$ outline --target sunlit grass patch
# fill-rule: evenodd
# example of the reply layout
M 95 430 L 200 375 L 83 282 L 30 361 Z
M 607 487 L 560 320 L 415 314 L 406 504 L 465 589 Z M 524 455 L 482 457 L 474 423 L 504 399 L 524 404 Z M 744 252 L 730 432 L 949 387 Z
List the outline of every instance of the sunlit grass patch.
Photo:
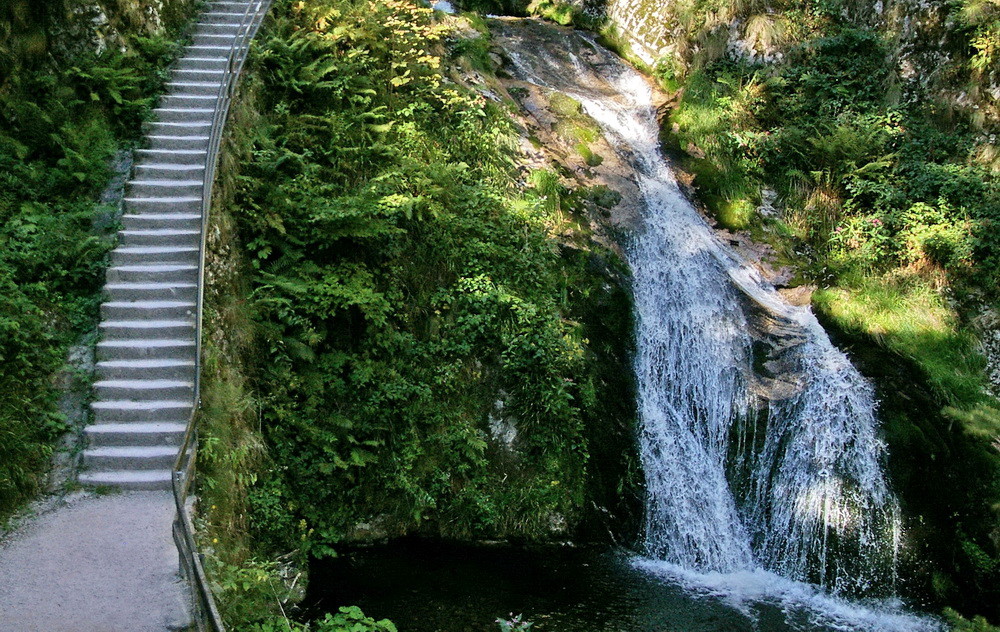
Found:
M 943 402 L 958 409 L 970 410 L 987 400 L 984 373 L 985 360 L 978 349 L 976 337 L 962 328 L 954 311 L 934 289 L 916 275 L 897 274 L 885 277 L 857 277 L 841 287 L 821 290 L 814 294 L 814 304 L 845 330 L 865 334 L 892 351 L 911 359 L 922 369 L 929 383 Z

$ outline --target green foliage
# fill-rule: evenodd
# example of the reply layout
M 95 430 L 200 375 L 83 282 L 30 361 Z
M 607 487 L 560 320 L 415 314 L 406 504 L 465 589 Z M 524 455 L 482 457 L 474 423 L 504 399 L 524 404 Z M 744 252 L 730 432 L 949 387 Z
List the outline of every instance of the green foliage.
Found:
M 385 619 L 377 621 L 365 616 L 358 607 L 341 607 L 336 614 L 327 613 L 324 618 L 316 622 L 317 632 L 396 632 L 396 627 L 389 621 Z
M 496 621 L 501 632 L 529 632 L 533 626 L 533 622 L 522 620 L 522 614 L 512 615 L 509 619 L 498 618 Z
M 991 0 L 964 0 L 952 4 L 953 19 L 968 33 L 968 40 L 974 53 L 969 58 L 968 63 L 975 79 L 983 79 L 992 71 L 996 71 L 1000 63 L 1000 7 Z
M 1000 186 L 987 169 L 968 160 L 972 149 L 970 133 L 964 129 L 938 130 L 919 109 L 903 109 L 885 101 L 886 88 L 893 80 L 885 46 L 872 32 L 854 28 L 838 27 L 789 51 L 782 64 L 772 68 L 722 57 L 690 73 L 682 99 L 671 118 L 680 131 L 676 142 L 693 156 L 687 162 L 709 208 L 728 227 L 746 227 L 747 221 L 732 221 L 732 208 L 755 203 L 756 192 L 764 185 L 774 187 L 786 209 L 786 221 L 795 234 L 828 259 L 819 264 L 845 274 L 851 269 L 883 270 L 895 265 L 934 265 L 996 290 L 996 276 L 990 273 L 1000 255 L 995 229 L 1000 205 Z
M 12 3 L 0 9 L 0 150 L 0 314 L 0 517 L 37 491 L 40 475 L 51 452 L 51 441 L 65 429 L 56 411 L 52 374 L 62 366 L 67 345 L 94 324 L 108 243 L 91 230 L 95 219 L 110 212 L 96 201 L 110 174 L 109 159 L 124 140 L 134 137 L 164 77 L 163 68 L 177 47 L 164 37 L 128 36 L 126 46 L 101 53 L 52 51 L 47 34 L 57 29 L 60 20 L 59 3 Z
M 531 0 L 525 9 L 528 15 L 535 16 L 554 22 L 563 26 L 571 26 L 596 31 L 602 28 L 606 21 L 602 16 L 597 15 L 592 11 L 587 11 L 575 4 L 558 0 Z
M 528 7 L 529 14 L 539 16 L 565 26 L 573 24 L 575 16 L 579 12 L 572 4 L 561 2 L 556 2 L 549 0 L 533 0 Z
M 463 37 L 456 40 L 451 47 L 450 51 L 452 59 L 465 59 L 473 69 L 483 72 L 492 70 L 493 63 L 489 57 L 491 41 L 489 35 L 482 35 L 477 37 Z
M 600 128 L 590 117 L 583 112 L 581 103 L 573 98 L 558 92 L 554 92 L 548 95 L 550 109 L 557 117 L 555 131 L 568 142 L 574 144 L 574 148 L 588 166 L 595 167 L 603 163 L 603 157 L 591 150 L 590 144 L 596 142 L 601 136 Z
M 296 545 L 319 556 L 340 539 L 423 531 L 464 538 L 543 538 L 579 520 L 587 483 L 588 447 L 584 431 L 598 416 L 595 380 L 601 375 L 579 314 L 607 295 L 584 250 L 561 250 L 551 233 L 564 224 L 574 195 L 563 188 L 556 173 L 537 172 L 524 196 L 514 193 L 513 128 L 501 109 L 485 99 L 442 80 L 442 58 L 466 55 L 468 48 L 446 50 L 447 33 L 429 10 L 407 1 L 360 3 L 326 1 L 280 4 L 251 64 L 262 85 L 261 119 L 251 131 L 252 157 L 241 166 L 234 213 L 252 270 L 252 326 L 265 361 L 255 368 L 252 386 L 260 405 L 259 417 L 273 466 L 247 491 L 251 526 L 259 538 L 274 543 L 283 535 L 303 538 Z M 492 435 L 489 419 L 513 424 L 518 434 L 509 448 Z
M 944 615 L 947 622 L 951 627 L 951 632 L 997 632 L 1000 628 L 993 626 L 983 617 L 977 616 L 970 620 L 963 617 L 958 613 L 952 609 L 949 608 L 944 610 Z
M 244 629 L 250 632 L 396 632 L 396 627 L 392 622 L 386 619 L 377 621 L 365 615 L 358 607 L 341 607 L 337 613 L 326 613 L 323 618 L 310 623 L 299 623 L 291 621 L 284 617 L 276 617 L 266 622 L 254 624 Z
M 462 10 L 477 12 L 483 15 L 500 15 L 523 16 L 527 15 L 527 8 L 530 0 L 460 0 L 456 3 Z
M 263 622 L 274 617 L 271 613 L 278 613 L 283 602 L 287 600 L 287 590 L 273 562 L 264 562 L 253 559 L 248 559 L 237 565 L 224 562 L 214 556 L 208 555 L 206 559 L 206 569 L 210 577 L 212 591 L 216 597 L 223 620 L 239 629 L 243 629 L 249 625 L 251 629 L 257 629 L 253 624 Z
M 282 578 L 275 563 L 249 559 L 238 565 L 232 565 L 222 562 L 216 556 L 207 556 L 207 568 L 211 578 L 211 587 L 217 598 L 221 616 L 230 628 L 242 632 L 396 632 L 395 624 L 385 619 L 377 621 L 367 616 L 356 606 L 342 607 L 335 613 L 326 613 L 322 618 L 306 623 L 290 620 L 285 613 L 285 606 L 292 594 Z
M 833 288 L 821 290 L 813 296 L 817 308 L 834 319 L 841 328 L 871 337 L 895 352 L 916 362 L 941 401 L 964 408 L 971 407 L 986 401 L 983 357 L 978 352 L 976 340 L 966 332 L 960 330 L 954 314 L 937 292 L 915 275 L 879 278 L 861 277 L 853 279 L 849 288 Z

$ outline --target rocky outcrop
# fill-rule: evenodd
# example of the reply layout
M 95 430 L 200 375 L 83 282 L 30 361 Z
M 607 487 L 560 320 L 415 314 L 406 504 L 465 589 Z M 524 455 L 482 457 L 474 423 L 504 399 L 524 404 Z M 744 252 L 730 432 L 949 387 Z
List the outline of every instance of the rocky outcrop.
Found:
M 995 146 L 997 129 L 1000 124 L 1000 71 L 995 67 L 972 71 L 969 66 L 970 47 L 969 33 L 955 4 L 941 0 L 866 0 L 842 3 L 842 16 L 848 23 L 878 31 L 891 43 L 899 84 L 887 88 L 905 102 L 933 93 L 940 101 L 957 110 L 965 112 L 983 132 L 982 142 Z M 606 18 L 634 56 L 651 66 L 662 64 L 683 72 L 699 53 L 719 54 L 724 53 L 766 63 L 779 62 L 787 49 L 797 43 L 791 33 L 791 23 L 778 6 L 771 2 L 725 3 L 715 11 L 695 10 L 690 3 L 649 0 L 570 0 L 572 4 L 590 16 Z
M 9 57 L 16 62 L 35 64 L 49 56 L 66 59 L 87 53 L 100 54 L 109 49 L 126 49 L 135 36 L 147 37 L 164 34 L 176 34 L 189 18 L 197 2 L 193 0 L 143 0 L 132 2 L 123 2 L 112 0 L 57 0 L 43 3 L 30 0 L 13 0 L 0 7 L 0 58 Z

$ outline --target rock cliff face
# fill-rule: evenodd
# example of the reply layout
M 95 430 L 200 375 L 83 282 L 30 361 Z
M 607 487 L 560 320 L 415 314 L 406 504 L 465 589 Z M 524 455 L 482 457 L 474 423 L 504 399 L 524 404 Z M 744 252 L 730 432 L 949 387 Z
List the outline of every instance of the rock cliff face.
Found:
M 86 45 L 99 54 L 107 48 L 126 45 L 126 34 L 152 35 L 175 29 L 184 23 L 192 11 L 195 2 L 191 0 L 142 0 L 138 2 L 123 2 L 119 0 L 75 0 L 67 3 L 68 17 L 65 27 L 74 38 L 59 37 L 59 41 L 65 45 Z
M 175 33 L 186 23 L 194 8 L 195 0 L 142 0 L 131 2 L 120 0 L 55 0 L 47 2 L 35 2 L 31 0 L 11 0 L 0 7 L 0 55 L 25 63 L 38 63 L 50 55 L 66 58 L 85 53 L 101 54 L 110 48 L 127 48 L 129 38 L 137 36 L 146 37 L 167 33 Z
M 1000 111 L 1000 73 L 996 67 L 970 68 L 970 50 L 975 51 L 974 19 L 946 0 L 865 0 L 839 3 L 841 14 L 851 24 L 876 30 L 890 41 L 900 84 L 892 87 L 902 100 L 923 99 L 933 93 L 939 102 L 957 110 L 965 110 L 983 133 L 983 143 L 995 144 Z M 651 66 L 665 64 L 682 71 L 691 65 L 697 53 L 713 48 L 767 63 L 781 61 L 785 50 L 796 43 L 790 16 L 809 10 L 804 3 L 760 1 L 717 3 L 718 8 L 709 10 L 690 0 L 572 0 L 573 4 L 589 16 L 607 18 L 635 56 Z

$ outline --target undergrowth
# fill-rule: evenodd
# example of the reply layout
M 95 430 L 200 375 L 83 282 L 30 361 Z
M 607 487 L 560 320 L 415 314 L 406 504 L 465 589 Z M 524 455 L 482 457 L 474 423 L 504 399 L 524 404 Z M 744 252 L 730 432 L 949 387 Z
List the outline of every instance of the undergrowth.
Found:
M 122 32 L 122 44 L 97 53 L 92 47 L 57 39 L 70 30 L 65 13 L 74 2 L 31 3 L 18 0 L 0 6 L 0 297 L 0 518 L 8 514 L 37 492 L 52 451 L 53 440 L 67 428 L 56 408 L 57 391 L 52 377 L 63 365 L 68 345 L 95 325 L 109 239 L 93 230 L 95 218 L 113 212 L 97 203 L 111 173 L 110 160 L 116 150 L 138 136 L 140 122 L 151 107 L 165 77 L 165 67 L 179 48 L 172 42 L 181 24 L 178 14 L 169 31 L 152 31 L 136 27 Z M 109 11 L 112 20 L 132 10 Z
M 278 0 L 257 41 L 230 125 L 212 229 L 202 406 L 201 529 L 210 573 L 228 623 L 238 629 L 299 630 L 287 620 L 306 558 L 335 554 L 338 542 L 381 539 L 411 533 L 468 539 L 544 540 L 569 537 L 581 522 L 598 483 L 620 499 L 634 481 L 590 477 L 592 429 L 612 415 L 625 427 L 634 414 L 630 388 L 616 367 L 626 361 L 631 322 L 627 292 L 616 281 L 624 271 L 615 254 L 592 243 L 577 214 L 583 207 L 615 203 L 609 191 L 570 191 L 548 172 L 536 172 L 518 187 L 513 126 L 502 106 L 449 80 L 449 65 L 491 71 L 486 39 L 456 39 L 429 9 L 405 0 L 374 2 Z M 579 120 L 569 130 L 584 148 L 595 139 Z

